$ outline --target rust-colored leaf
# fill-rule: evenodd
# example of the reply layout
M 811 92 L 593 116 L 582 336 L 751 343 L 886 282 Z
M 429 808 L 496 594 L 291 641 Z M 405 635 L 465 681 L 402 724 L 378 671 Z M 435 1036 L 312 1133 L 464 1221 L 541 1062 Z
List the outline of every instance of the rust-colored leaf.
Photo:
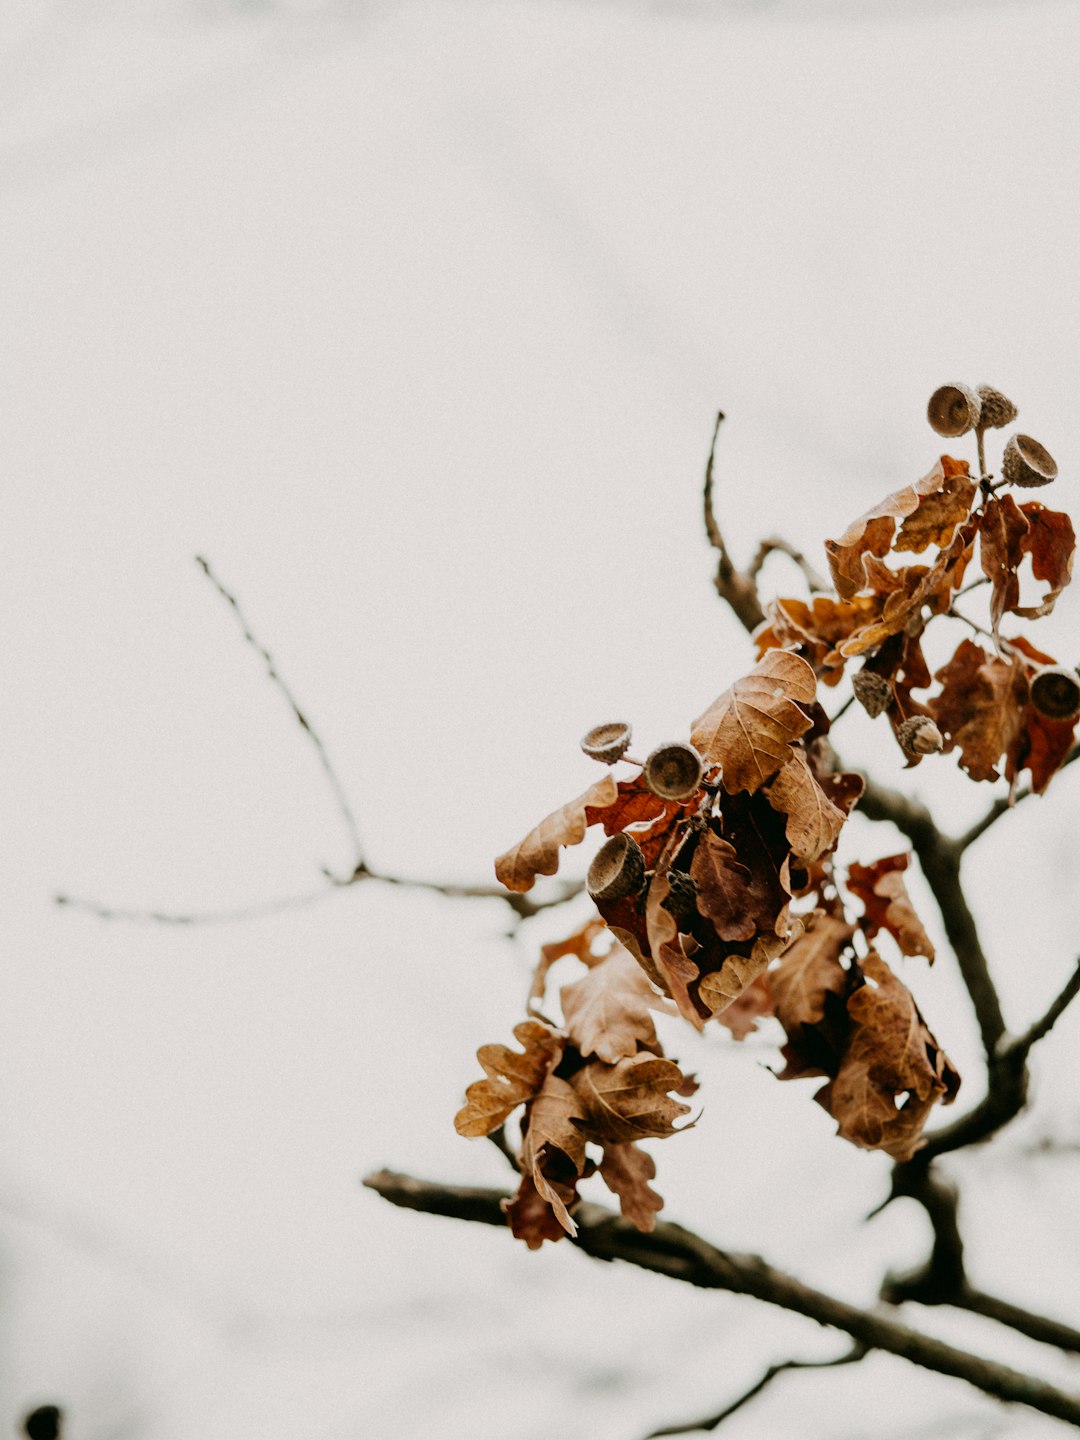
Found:
M 650 1137 L 663 1137 L 676 1133 L 675 1121 L 689 1112 L 690 1107 L 672 1098 L 668 1092 L 676 1091 L 685 1084 L 685 1077 L 673 1061 L 644 1052 L 621 1060 L 612 1066 L 593 1061 L 576 1073 L 572 1083 L 584 1115 L 583 1130 L 590 1141 L 619 1145 Z
M 617 784 L 609 772 L 581 795 L 546 817 L 517 844 L 498 858 L 495 863 L 496 878 L 509 890 L 523 892 L 531 889 L 538 875 L 553 875 L 559 867 L 559 848 L 578 844 L 583 840 L 589 824 L 587 810 L 602 810 L 614 804 L 618 797 Z
M 862 590 L 875 587 L 869 583 L 865 562 L 868 557 L 884 557 L 891 548 L 898 520 L 905 520 L 915 512 L 924 498 L 939 491 L 945 486 L 947 476 L 940 460 L 927 475 L 887 497 L 852 523 L 837 541 L 826 541 L 826 548 L 830 569 L 837 593 L 842 600 L 850 600 Z
M 664 904 L 670 893 L 670 883 L 665 869 L 658 869 L 650 883 L 646 906 L 646 926 L 651 959 L 663 982 L 663 987 L 674 1001 L 681 1015 L 699 1030 L 703 1028 L 703 1020 L 689 992 L 689 986 L 698 978 L 699 969 L 680 944 L 677 922 Z
M 502 1206 L 512 1233 L 517 1238 L 524 1240 L 530 1249 L 539 1249 L 545 1240 L 553 1242 L 560 1240 L 567 1232 L 560 1223 L 552 1207 L 540 1194 L 530 1174 L 523 1174 L 518 1191 L 512 1200 L 503 1200 Z M 564 1209 L 573 1201 L 574 1189 L 565 1186 L 560 1196 Z
M 1030 528 L 1029 522 L 1009 493 L 993 497 L 985 504 L 980 529 L 980 559 L 983 571 L 990 580 L 992 588 L 990 610 L 994 635 L 998 634 L 1001 621 L 1006 613 L 1015 609 L 1019 600 L 1020 587 L 1017 569 L 1024 556 L 1024 540 Z
M 943 456 L 941 462 L 945 478 L 941 488 L 922 497 L 915 511 L 903 521 L 892 545 L 894 552 L 920 552 L 932 545 L 947 547 L 952 541 L 959 526 L 968 519 L 978 483 L 970 478 L 968 463 Z
M 1050 589 L 1037 606 L 1016 608 L 1015 613 L 1026 618 L 1038 618 L 1051 612 L 1061 591 L 1070 583 L 1076 544 L 1076 539 L 1071 519 L 1067 514 L 1050 510 L 1037 500 L 1018 507 L 1030 526 L 1022 540 L 1023 549 L 1030 555 L 1035 579 L 1049 584 Z
M 768 801 L 774 809 L 787 816 L 786 832 L 794 857 L 808 865 L 834 847 L 847 817 L 829 798 L 818 783 L 803 752 L 796 750 L 768 787 Z
M 603 1160 L 599 1167 L 599 1173 L 610 1191 L 618 1196 L 622 1215 L 641 1232 L 651 1232 L 655 1227 L 655 1215 L 663 1208 L 664 1202 L 661 1196 L 650 1187 L 648 1182 L 655 1178 L 656 1166 L 651 1156 L 633 1143 L 605 1145 Z
M 954 590 L 961 584 L 972 550 L 969 526 L 960 531 L 948 549 L 942 550 L 932 565 L 913 565 L 894 571 L 882 566 L 874 577 L 875 583 L 888 587 L 879 616 L 856 631 L 839 646 L 843 656 L 852 657 L 876 650 L 892 637 L 913 630 L 922 630 L 922 612 L 941 613 L 949 608 Z
M 455 1127 L 461 1135 L 472 1138 L 488 1135 L 506 1120 L 517 1106 L 533 1098 L 540 1090 L 551 1069 L 558 1063 L 564 1044 L 563 1039 L 536 1021 L 525 1021 L 515 1027 L 514 1036 L 525 1052 L 520 1054 L 501 1044 L 484 1045 L 477 1052 L 477 1057 L 488 1078 L 471 1083 L 466 1090 L 466 1103 L 455 1117 Z
M 567 1033 L 583 1057 L 595 1056 L 610 1063 L 637 1053 L 639 1049 L 658 1050 L 658 1044 L 651 1009 L 666 1008 L 666 1002 L 653 988 L 638 962 L 622 945 L 616 943 L 609 954 L 584 977 L 562 988 L 560 994 Z
M 610 836 L 636 825 L 650 826 L 662 817 L 673 818 L 682 807 L 679 802 L 668 802 L 657 796 L 646 786 L 641 772 L 631 779 L 618 782 L 615 798 L 610 803 L 602 805 L 591 804 L 585 808 L 588 825 L 601 824 L 606 834 Z
M 692 741 L 708 762 L 722 766 L 722 785 L 728 793 L 745 790 L 752 794 L 789 760 L 793 743 L 811 728 L 812 721 L 799 706 L 813 704 L 817 686 L 812 668 L 800 657 L 788 651 L 768 650 L 749 675 L 737 681 L 712 704 L 693 726 Z
M 1012 751 L 1023 726 L 1024 685 L 1017 666 L 996 655 L 990 655 L 970 639 L 964 639 L 950 660 L 935 676 L 943 689 L 930 700 L 927 708 L 945 739 L 947 750 L 960 748 L 959 764 L 975 781 L 991 781 L 999 778 L 998 767 L 1004 755 Z
M 915 911 L 905 887 L 903 874 L 910 862 L 910 854 L 902 853 L 881 859 L 868 866 L 854 863 L 848 869 L 847 888 L 862 901 L 866 911 L 865 932 L 871 940 L 882 928 L 892 934 L 904 955 L 925 957 L 932 965 L 935 955 L 934 947 Z
M 805 934 L 784 952 L 776 968 L 769 973 L 768 980 L 777 1017 L 790 1037 L 797 1037 L 801 1026 L 819 1024 L 824 1018 L 827 993 L 844 998 L 850 985 L 849 972 L 840 964 L 840 956 L 854 933 L 855 926 L 819 910 L 811 917 Z
M 690 874 L 698 889 L 697 905 L 700 912 L 711 921 L 719 937 L 727 941 L 749 940 L 760 927 L 761 894 L 751 870 L 739 860 L 734 846 L 710 827 L 703 832 L 691 863 Z
M 815 1098 L 837 1120 L 840 1135 L 863 1148 L 884 1150 L 898 1160 L 908 1160 L 919 1148 L 922 1128 L 933 1103 L 952 1101 L 960 1084 L 959 1076 L 927 1027 L 909 991 L 873 951 L 860 966 L 867 982 L 848 998 L 847 1011 L 853 1025 L 837 1073 Z
M 753 638 L 760 655 L 773 648 L 796 649 L 811 664 L 823 684 L 833 687 L 842 677 L 845 659 L 838 646 L 854 633 L 878 617 L 882 603 L 878 596 L 857 596 L 849 601 L 839 601 L 829 596 L 816 595 L 810 603 L 794 598 L 778 598 L 768 606 L 769 620 L 755 631 Z

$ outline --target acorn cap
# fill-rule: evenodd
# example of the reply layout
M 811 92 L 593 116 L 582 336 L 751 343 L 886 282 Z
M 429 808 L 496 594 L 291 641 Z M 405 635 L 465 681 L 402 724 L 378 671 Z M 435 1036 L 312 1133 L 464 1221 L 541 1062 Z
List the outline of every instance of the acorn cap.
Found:
M 1030 682 L 1030 698 L 1033 706 L 1042 716 L 1057 720 L 1070 720 L 1080 714 L 1080 677 L 1075 670 L 1059 666 L 1045 666 L 1039 670 Z
M 690 745 L 683 742 L 672 742 L 660 746 L 653 750 L 644 764 L 643 773 L 645 782 L 650 791 L 664 800 L 679 801 L 687 799 L 699 789 L 703 773 L 703 762 L 697 751 Z
M 587 872 L 587 891 L 593 900 L 615 900 L 637 893 L 642 887 L 645 877 L 645 863 L 642 851 L 633 837 L 623 832 L 610 837 L 596 854 Z
M 918 715 L 904 721 L 897 727 L 896 737 L 901 748 L 909 760 L 916 761 L 929 754 L 942 752 L 944 745 L 944 739 L 936 724 L 928 716 Z
M 632 737 L 631 725 L 621 722 L 612 722 L 593 727 L 581 738 L 580 745 L 584 753 L 591 758 L 601 763 L 612 764 L 619 760 L 628 748 Z
M 855 696 L 866 712 L 872 717 L 878 716 L 891 706 L 893 699 L 893 690 L 887 679 L 877 673 L 864 669 L 859 671 L 853 676 L 852 683 Z
M 698 914 L 697 905 L 698 887 L 693 878 L 684 870 L 670 869 L 667 873 L 669 892 L 662 903 L 663 908 L 667 909 L 682 927 L 691 922 Z
M 980 429 L 995 428 L 1002 428 L 1010 424 L 1017 418 L 1018 412 L 1016 405 L 1001 392 L 989 385 L 979 385 L 976 392 L 981 402 L 981 412 L 978 424 Z
M 948 437 L 959 436 L 976 427 L 980 423 L 981 403 L 978 394 L 966 385 L 955 383 L 941 386 L 934 393 L 929 401 L 927 414 L 930 425 L 938 434 Z
M 1010 437 L 1005 448 L 1002 465 L 1003 478 L 1013 484 L 1026 488 L 1030 488 L 1051 483 L 1058 475 L 1058 466 L 1049 453 L 1038 441 L 1027 435 L 1017 434 Z

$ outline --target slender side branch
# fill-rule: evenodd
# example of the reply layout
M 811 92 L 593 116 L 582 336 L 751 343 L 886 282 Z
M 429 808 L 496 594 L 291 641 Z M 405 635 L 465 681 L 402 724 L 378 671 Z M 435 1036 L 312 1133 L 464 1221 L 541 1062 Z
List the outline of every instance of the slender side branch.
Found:
M 771 536 L 761 541 L 754 558 L 746 573 L 748 577 L 755 582 L 770 554 L 778 552 L 787 555 L 801 571 L 811 593 L 826 593 L 832 590 L 831 583 L 819 573 L 802 551 L 781 537 Z
M 720 554 L 714 583 L 719 596 L 727 603 L 746 630 L 751 633 L 766 617 L 758 596 L 756 585 L 752 577 L 738 570 L 731 558 L 716 519 L 713 504 L 714 468 L 715 449 L 720 426 L 725 418 L 723 412 L 718 412 L 706 469 L 703 500 L 706 532 L 710 543 Z
M 849 1334 L 860 1347 L 892 1353 L 924 1368 L 956 1377 L 1003 1401 L 1022 1404 L 1080 1428 L 1080 1397 L 1006 1366 L 962 1350 L 900 1324 L 892 1318 L 860 1308 L 805 1285 L 756 1256 L 722 1251 L 681 1226 L 661 1221 L 650 1234 L 642 1234 L 620 1216 L 602 1206 L 584 1202 L 574 1209 L 579 1232 L 574 1244 L 592 1256 L 606 1260 L 621 1260 L 699 1287 L 749 1295 Z M 384 1170 L 366 1177 L 364 1184 L 392 1203 L 415 1210 L 497 1226 L 507 1226 L 501 1203 L 510 1197 L 500 1190 L 444 1185 Z
M 1006 1032 L 1002 1009 L 976 925 L 961 882 L 962 845 L 939 830 L 928 809 L 919 802 L 878 784 L 867 776 L 865 789 L 859 803 L 859 811 L 873 821 L 891 821 L 910 841 L 939 908 L 948 939 L 954 951 L 977 1018 L 986 1054 L 991 1058 Z
M 867 1352 L 863 1346 L 856 1346 L 838 1357 L 822 1360 L 804 1360 L 792 1359 L 770 1366 L 758 1381 L 717 1414 L 682 1424 L 661 1428 L 650 1432 L 644 1440 L 652 1440 L 699 1431 L 714 1431 L 727 1419 L 768 1387 L 775 1378 L 784 1373 L 792 1370 L 833 1368 L 856 1362 L 864 1358 Z
M 220 580 L 205 557 L 196 555 L 196 562 L 219 594 L 233 610 L 245 640 L 262 659 L 268 676 L 282 695 L 300 726 L 315 749 L 351 842 L 355 859 L 359 863 L 363 853 L 363 849 L 358 826 L 342 784 L 330 760 L 324 743 L 305 715 L 291 690 L 282 677 L 270 652 L 255 635 L 236 597 Z
M 1015 796 L 1001 796 L 993 802 L 983 817 L 958 839 L 957 843 L 961 851 L 965 850 L 985 833 L 998 819 L 1011 810 L 1020 802 L 1034 793 L 1030 787 L 1025 787 L 1017 792 Z M 1059 769 L 1063 770 L 1080 758 L 1080 741 L 1071 748 Z

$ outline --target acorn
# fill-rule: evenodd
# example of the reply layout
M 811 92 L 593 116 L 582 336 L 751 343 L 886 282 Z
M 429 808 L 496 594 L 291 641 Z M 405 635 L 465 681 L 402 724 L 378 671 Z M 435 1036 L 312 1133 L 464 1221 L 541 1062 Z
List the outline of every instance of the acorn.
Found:
M 1041 486 L 1050 483 L 1057 477 L 1058 467 L 1050 454 L 1040 443 L 1029 436 L 1017 434 L 1010 437 L 1005 448 L 1002 465 L 1002 473 L 1005 480 L 1013 484 L 1026 488 Z
M 703 773 L 703 763 L 699 754 L 691 745 L 681 742 L 672 742 L 660 746 L 653 750 L 645 762 L 643 772 L 645 782 L 649 790 L 660 798 L 669 801 L 681 801 L 690 797 L 699 788 Z
M 1018 412 L 1016 405 L 1001 392 L 987 385 L 979 385 L 976 392 L 981 402 L 981 410 L 978 428 L 982 429 L 993 428 L 1002 428 L 1010 424 L 1017 418 Z
M 661 905 L 673 915 L 682 930 L 698 915 L 697 904 L 698 886 L 689 874 L 681 870 L 672 869 L 667 872 L 669 892 Z
M 1075 670 L 1060 666 L 1052 665 L 1042 667 L 1030 681 L 1030 699 L 1033 706 L 1042 716 L 1055 720 L 1070 720 L 1080 714 L 1080 677 Z
M 944 747 L 944 738 L 935 723 L 928 716 L 916 715 L 902 722 L 896 729 L 896 738 L 902 750 L 909 760 L 918 761 L 926 755 L 941 752 Z
M 893 701 L 892 687 L 884 677 L 867 669 L 862 669 L 853 676 L 852 684 L 855 696 L 869 716 L 876 717 L 888 709 Z
M 590 758 L 602 763 L 610 765 L 618 761 L 629 747 L 632 736 L 631 725 L 621 722 L 613 722 L 592 727 L 582 738 L 580 742 L 581 749 Z
M 927 414 L 929 423 L 938 434 L 948 437 L 959 436 L 980 425 L 981 402 L 978 394 L 963 384 L 948 384 L 938 388 L 929 401 Z
M 615 900 L 639 893 L 644 883 L 646 866 L 642 851 L 632 836 L 622 832 L 611 837 L 596 854 L 587 872 L 587 890 L 592 900 Z

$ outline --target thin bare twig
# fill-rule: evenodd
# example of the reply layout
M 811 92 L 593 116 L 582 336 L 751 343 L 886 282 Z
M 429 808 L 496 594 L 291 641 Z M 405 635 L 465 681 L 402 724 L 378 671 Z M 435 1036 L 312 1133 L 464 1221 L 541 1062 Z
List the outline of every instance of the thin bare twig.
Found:
M 1021 801 L 1031 796 L 1035 792 L 1029 787 L 1024 787 L 1013 796 L 1005 795 L 995 800 L 981 819 L 973 825 L 956 842 L 961 850 L 965 850 L 985 833 L 1002 816 L 1014 808 Z M 1080 758 L 1080 743 L 1075 743 L 1059 768 L 1059 773 Z
M 781 537 L 771 536 L 761 541 L 754 558 L 746 572 L 749 579 L 756 581 L 768 557 L 773 553 L 781 553 L 786 555 L 794 562 L 801 572 L 811 593 L 826 593 L 832 591 L 832 585 L 815 568 L 803 552 Z
M 722 1251 L 694 1233 L 669 1222 L 659 1222 L 651 1233 L 642 1234 L 612 1210 L 584 1201 L 574 1209 L 579 1234 L 571 1243 L 598 1259 L 624 1261 L 696 1286 L 751 1296 L 847 1333 L 862 1348 L 895 1354 L 923 1368 L 958 1378 L 1001 1400 L 1024 1405 L 1080 1428 L 1080 1396 L 912 1329 L 880 1313 L 865 1310 L 805 1285 L 756 1256 Z M 393 1204 L 419 1211 L 506 1228 L 506 1217 L 501 1204 L 510 1197 L 500 1190 L 444 1185 L 385 1170 L 367 1176 L 363 1183 Z
M 205 557 L 196 555 L 196 562 L 219 594 L 232 609 L 246 641 L 262 659 L 268 675 L 286 701 L 298 723 L 315 749 L 351 842 L 355 863 L 361 863 L 363 849 L 358 826 L 342 784 L 330 760 L 324 743 L 305 715 L 292 691 L 282 677 L 270 652 L 255 635 L 236 597 L 220 580 Z
M 756 1397 L 780 1375 L 790 1370 L 825 1369 L 854 1363 L 864 1358 L 867 1352 L 865 1348 L 857 1346 L 840 1356 L 822 1360 L 804 1360 L 792 1359 L 769 1366 L 758 1381 L 717 1414 L 683 1424 L 670 1426 L 651 1431 L 645 1440 L 658 1440 L 662 1437 L 680 1435 L 697 1431 L 714 1431 L 727 1419 Z
M 723 412 L 718 412 L 706 469 L 703 499 L 706 534 L 712 547 L 718 551 L 719 559 L 714 584 L 719 595 L 727 603 L 746 630 L 751 633 L 766 617 L 758 596 L 756 584 L 752 578 L 737 569 L 731 558 L 714 512 L 713 501 L 715 449 L 720 426 L 725 418 Z

